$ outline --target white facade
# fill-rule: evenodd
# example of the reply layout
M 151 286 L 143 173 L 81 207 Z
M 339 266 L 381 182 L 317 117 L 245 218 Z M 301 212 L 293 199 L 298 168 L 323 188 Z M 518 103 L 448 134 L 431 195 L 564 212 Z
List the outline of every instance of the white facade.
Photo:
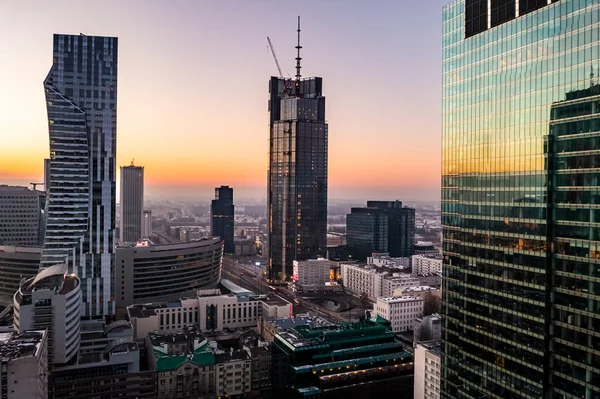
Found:
M 414 355 L 414 398 L 433 399 L 440 399 L 441 362 L 440 355 L 440 343 L 424 343 L 416 345 Z
M 134 305 L 127 307 L 128 314 L 135 331 L 135 339 L 143 339 L 148 333 L 157 331 L 167 333 L 180 332 L 186 325 L 196 325 L 201 332 L 223 331 L 224 328 L 256 328 L 259 316 L 272 317 L 290 317 L 293 305 L 279 297 L 234 295 L 236 294 L 221 295 L 219 288 L 213 290 L 199 290 L 197 298 L 182 299 L 174 302 Z
M 152 214 L 151 210 L 145 210 L 143 211 L 142 232 L 142 238 L 150 238 L 152 235 Z
M 353 264 L 341 264 L 341 273 L 344 287 L 359 295 L 366 294 L 369 298 L 373 300 L 381 296 L 382 288 L 382 281 L 387 274 L 384 272 L 379 272 L 373 269 Z
M 413 275 L 426 275 L 437 274 L 441 273 L 442 269 L 442 260 L 430 258 L 423 255 L 412 255 L 412 271 Z
M 293 281 L 298 289 L 304 291 L 317 290 L 324 289 L 326 283 L 330 281 L 330 268 L 336 263 L 325 259 L 310 259 L 312 260 L 298 261 L 294 260 L 293 265 Z
M 425 341 L 437 340 L 441 340 L 441 316 L 438 314 L 434 314 L 424 317 L 415 319 L 413 325 L 414 323 L 414 342 Z
M 66 274 L 67 265 L 63 264 L 47 268 L 40 272 L 36 277 L 24 280 L 14 297 L 14 329 L 20 333 L 30 330 L 43 328 L 48 329 L 50 337 L 49 348 L 49 362 L 53 364 L 63 364 L 73 359 L 77 354 L 80 346 L 81 304 L 81 284 L 79 278 L 74 275 Z
M 411 287 L 418 286 L 420 282 L 418 278 L 414 277 L 409 274 L 405 273 L 394 273 L 393 277 L 387 277 L 382 280 L 382 283 L 380 297 L 390 297 L 398 295 L 398 290 L 401 292 Z
M 0 378 L 0 392 L 8 395 L 3 397 L 23 399 L 46 399 L 48 395 L 47 367 L 48 355 L 48 332 L 43 331 L 30 331 L 20 334 L 12 332 L 0 334 Z
M 378 298 L 373 310 L 378 315 L 390 321 L 393 332 L 413 331 L 413 323 L 416 318 L 422 317 L 424 300 L 420 297 L 415 297 L 405 296 L 403 297 L 398 297 Z
M 387 253 L 373 253 L 372 256 L 367 258 L 367 264 L 377 266 L 398 269 L 402 270 L 411 267 L 411 257 L 392 257 Z
M 216 392 L 219 397 L 228 396 L 232 396 L 250 394 L 251 390 L 251 361 L 250 357 L 242 352 L 236 353 L 243 356 L 233 357 L 226 352 L 223 354 L 216 354 L 217 367 L 216 374 Z

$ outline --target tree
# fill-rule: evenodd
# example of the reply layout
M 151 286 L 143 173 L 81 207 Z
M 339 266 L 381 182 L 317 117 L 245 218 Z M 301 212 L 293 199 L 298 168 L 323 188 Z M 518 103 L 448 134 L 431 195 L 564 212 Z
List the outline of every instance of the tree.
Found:
M 442 302 L 440 297 L 439 292 L 428 291 L 424 297 L 423 312 L 423 316 L 428 316 L 435 313 L 439 313 L 441 310 L 441 306 Z

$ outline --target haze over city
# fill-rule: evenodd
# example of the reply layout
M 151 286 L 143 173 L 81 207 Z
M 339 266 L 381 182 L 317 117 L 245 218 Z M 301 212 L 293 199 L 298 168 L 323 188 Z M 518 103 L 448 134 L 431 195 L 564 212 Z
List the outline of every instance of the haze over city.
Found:
M 267 90 L 269 77 L 278 74 L 265 37 L 270 36 L 284 69 L 293 76 L 296 36 L 294 15 L 302 15 L 303 76 L 324 76 L 329 128 L 329 198 L 361 200 L 372 197 L 410 200 L 438 200 L 440 186 L 441 86 L 441 8 L 445 0 L 410 3 L 387 1 L 374 3 L 308 1 L 301 4 L 261 2 L 119 2 L 85 3 L 68 1 L 50 5 L 26 2 L 0 4 L 0 34 L 7 39 L 0 43 L 3 71 L 0 82 L 4 92 L 12 95 L 0 97 L 0 130 L 10 137 L 0 149 L 0 179 L 6 184 L 26 185 L 43 179 L 43 160 L 48 154 L 47 121 L 42 83 L 52 62 L 52 33 L 62 33 L 118 36 L 120 43 L 117 165 L 127 165 L 132 161 L 145 167 L 147 198 L 175 196 L 202 199 L 212 197 L 212 188 L 224 183 L 235 187 L 239 197 L 265 199 L 268 140 Z

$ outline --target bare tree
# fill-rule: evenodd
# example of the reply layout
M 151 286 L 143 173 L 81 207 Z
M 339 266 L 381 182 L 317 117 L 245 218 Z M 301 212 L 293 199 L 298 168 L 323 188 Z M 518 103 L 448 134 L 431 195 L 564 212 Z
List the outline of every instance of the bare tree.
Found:
M 441 310 L 441 306 L 442 302 L 440 296 L 430 291 L 431 292 L 427 292 L 424 298 L 423 312 L 423 316 L 428 316 L 435 313 L 439 313 Z

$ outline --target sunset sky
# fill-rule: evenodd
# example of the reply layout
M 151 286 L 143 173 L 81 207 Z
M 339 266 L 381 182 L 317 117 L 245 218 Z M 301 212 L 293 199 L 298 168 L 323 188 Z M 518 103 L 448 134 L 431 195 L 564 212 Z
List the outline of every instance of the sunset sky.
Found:
M 47 117 L 42 83 L 52 63 L 52 33 L 115 36 L 119 38 L 117 165 L 128 165 L 134 157 L 136 164 L 145 167 L 147 197 L 185 196 L 206 199 L 214 194 L 213 186 L 230 185 L 236 190 L 236 197 L 266 198 L 268 135 L 267 93 L 269 77 L 278 73 L 265 38 L 269 35 L 286 70 L 293 76 L 297 15 L 302 16 L 303 76 L 323 76 L 329 127 L 329 199 L 376 199 L 439 200 L 441 137 L 441 8 L 449 0 L 333 1 L 59 1 L 48 2 L 0 0 L 0 184 L 26 184 L 43 180 L 43 159 L 48 157 Z

